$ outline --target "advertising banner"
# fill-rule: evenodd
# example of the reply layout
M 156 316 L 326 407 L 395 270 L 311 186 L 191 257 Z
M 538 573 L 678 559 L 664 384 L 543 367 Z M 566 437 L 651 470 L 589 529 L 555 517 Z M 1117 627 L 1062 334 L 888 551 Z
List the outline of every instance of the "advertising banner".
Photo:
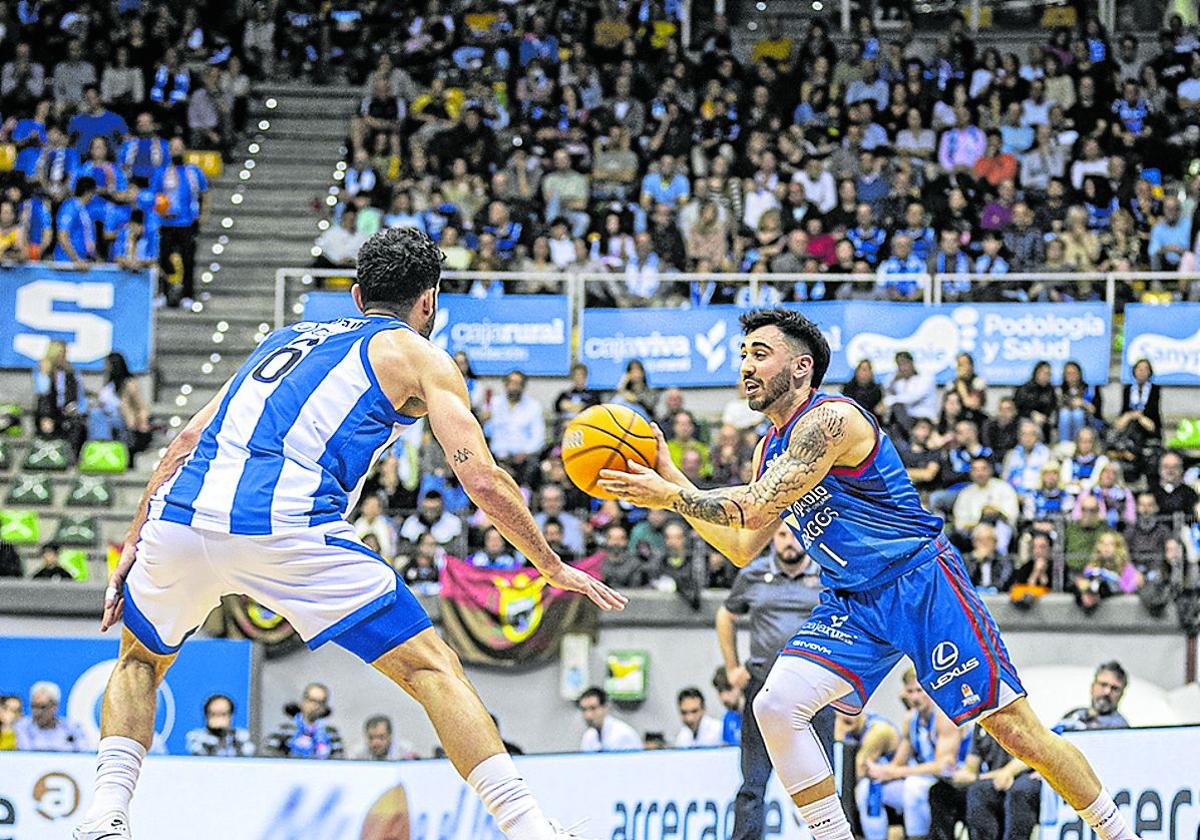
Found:
M 114 351 L 122 353 L 133 373 L 148 371 L 152 348 L 152 311 L 153 273 L 101 268 L 79 271 L 32 265 L 18 268 L 0 268 L 0 368 L 35 368 L 44 355 L 51 339 L 66 341 L 68 359 L 78 370 L 103 370 L 105 356 Z
M 870 360 L 878 378 L 885 379 L 894 369 L 894 355 L 903 349 L 913 354 L 918 370 L 944 383 L 954 377 L 955 356 L 963 351 L 973 354 L 977 372 L 992 384 L 1015 385 L 1028 381 L 1033 365 L 1042 358 L 1050 362 L 1057 382 L 1065 361 L 1078 360 L 1089 383 L 1107 381 L 1110 334 L 1108 312 L 1103 303 L 920 305 L 853 301 L 790 304 L 818 324 L 830 345 L 831 357 L 826 379 L 830 382 L 847 382 L 859 360 Z M 736 381 L 742 336 L 738 318 L 744 310 L 734 306 L 712 306 L 686 310 L 642 309 L 587 309 L 582 320 L 581 360 L 589 366 L 593 387 L 615 388 L 630 359 L 641 359 L 652 387 L 733 385 Z
M 1099 730 L 1066 733 L 1066 737 L 1086 755 L 1125 816 L 1134 835 L 1165 840 L 1193 840 L 1200 835 L 1200 801 L 1197 797 L 1197 782 L 1200 778 L 1200 726 L 1143 729 Z M 1095 834 L 1050 787 L 1043 782 L 1041 840 L 1087 840 Z
M 1147 359 L 1151 363 L 1154 373 L 1153 382 L 1162 385 L 1200 385 L 1200 304 L 1174 303 L 1168 306 L 1156 305 L 1130 304 L 1125 308 L 1124 347 L 1122 362 L 1122 383 L 1133 382 L 1132 367 L 1139 359 Z
M 118 654 L 118 639 L 46 638 L 0 636 L 0 660 L 3 664 L 4 686 L 21 694 L 26 711 L 29 707 L 29 687 L 42 680 L 53 682 L 62 690 L 59 714 L 80 724 L 92 750 L 98 741 L 101 699 Z M 247 728 L 250 693 L 252 644 L 247 641 L 192 639 L 184 646 L 159 690 L 154 750 L 186 755 L 186 731 L 204 726 L 203 704 L 212 693 L 224 693 L 235 702 L 235 726 Z M 6 837 L 0 827 L 0 838 Z
M 570 308 L 566 295 L 519 295 L 485 299 L 459 294 L 440 294 L 431 340 L 450 353 L 466 352 L 477 375 L 503 375 L 513 370 L 520 370 L 530 376 L 567 375 L 570 364 Z M 310 292 L 306 297 L 303 316 L 305 320 L 321 321 L 359 315 L 350 295 L 344 292 Z
M 504 840 L 491 817 L 447 761 L 370 762 L 150 757 L 144 767 L 130 817 L 135 836 L 192 840 L 226 837 L 241 840 Z M 734 798 L 741 781 L 737 749 L 724 749 L 519 757 L 516 763 L 547 814 L 569 826 L 581 821 L 583 836 L 624 840 L 724 840 L 732 831 Z M 0 838 L 7 840 L 61 840 L 90 798 L 93 756 L 5 753 L 0 754 Z M 776 777 L 768 787 L 763 837 L 805 840 L 810 836 Z

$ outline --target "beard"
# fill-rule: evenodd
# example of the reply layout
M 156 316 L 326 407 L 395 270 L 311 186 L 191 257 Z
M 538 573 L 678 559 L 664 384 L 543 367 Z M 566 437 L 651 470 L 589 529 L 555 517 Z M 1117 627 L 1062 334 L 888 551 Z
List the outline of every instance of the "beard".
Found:
M 765 382 L 755 379 L 751 379 L 760 386 L 757 393 L 748 397 L 748 406 L 755 411 L 763 411 L 787 393 L 791 388 L 791 380 L 788 370 L 782 370 L 776 376 Z
M 782 550 L 777 553 L 777 560 L 782 563 L 790 566 L 802 562 L 805 558 L 804 553 L 797 548 L 788 546 L 790 547 Z

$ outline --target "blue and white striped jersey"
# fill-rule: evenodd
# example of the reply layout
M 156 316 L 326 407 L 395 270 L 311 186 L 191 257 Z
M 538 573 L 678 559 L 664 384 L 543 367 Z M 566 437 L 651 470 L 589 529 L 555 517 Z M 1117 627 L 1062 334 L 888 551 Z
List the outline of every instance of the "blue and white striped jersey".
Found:
M 148 517 L 220 532 L 241 535 L 267 535 L 311 527 L 342 518 L 356 503 L 369 468 L 414 418 L 399 414 L 381 388 L 368 360 L 368 341 L 382 331 L 410 328 L 398 319 L 386 316 L 366 316 L 325 322 L 301 322 L 273 332 L 238 370 L 212 419 L 203 430 L 196 449 L 181 468 L 157 490 L 151 501 Z

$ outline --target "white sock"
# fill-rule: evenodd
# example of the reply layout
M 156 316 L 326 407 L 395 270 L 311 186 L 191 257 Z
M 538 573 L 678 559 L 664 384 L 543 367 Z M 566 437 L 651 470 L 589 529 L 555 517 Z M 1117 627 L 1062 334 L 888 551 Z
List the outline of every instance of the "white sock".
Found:
M 840 800 L 836 795 L 832 794 L 799 808 L 800 813 L 808 826 L 815 840 L 853 840 L 853 836 Z
M 504 753 L 487 758 L 473 769 L 467 779 L 508 840 L 553 840 L 555 834 L 524 779 L 519 775 L 514 763 L 508 754 Z
M 93 800 L 84 819 L 85 823 L 97 819 L 113 811 L 127 815 L 146 750 L 138 741 L 121 736 L 108 736 L 99 741 Z
M 1084 821 L 1093 829 L 1101 840 L 1136 840 L 1125 819 L 1107 791 L 1102 789 L 1094 802 L 1086 808 L 1079 812 Z

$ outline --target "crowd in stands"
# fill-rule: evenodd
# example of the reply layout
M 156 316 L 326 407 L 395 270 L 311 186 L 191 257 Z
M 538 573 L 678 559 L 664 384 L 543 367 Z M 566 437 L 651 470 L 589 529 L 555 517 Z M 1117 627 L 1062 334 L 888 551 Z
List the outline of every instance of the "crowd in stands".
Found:
M 106 261 L 131 269 L 159 265 L 164 297 L 170 304 L 191 303 L 194 291 L 195 239 L 206 212 L 204 171 L 184 158 L 186 149 L 212 150 L 228 157 L 235 139 L 246 130 L 252 73 L 259 78 L 264 70 L 256 10 L 243 3 L 234 11 L 225 4 L 199 3 L 86 2 L 69 4 L 9 3 L 0 12 L 0 142 L 10 143 L 16 155 L 8 172 L 0 173 L 0 261 L 13 264 L 46 259 L 82 267 Z
M 1149 361 L 1134 365 L 1135 382 L 1123 388 L 1121 407 L 1105 407 L 1100 389 L 1084 381 L 1079 364 L 1067 362 L 1060 384 L 1052 384 L 1049 363 L 1034 364 L 1028 383 L 1001 393 L 976 374 L 971 355 L 959 355 L 954 380 L 939 386 L 903 351 L 895 357 L 896 372 L 878 381 L 866 360 L 841 390 L 875 415 L 889 433 L 926 505 L 945 519 L 947 534 L 963 553 L 974 583 L 983 591 L 1010 593 L 1023 605 L 1048 590 L 1074 593 L 1087 612 L 1109 595 L 1138 592 L 1153 611 L 1165 607 L 1180 590 L 1197 582 L 1200 535 L 1196 469 L 1187 469 L 1180 453 L 1165 447 L 1159 393 Z M 564 423 L 589 406 L 608 401 L 625 404 L 660 424 L 673 460 L 700 488 L 752 481 L 755 445 L 766 429 L 766 420 L 735 395 L 718 418 L 697 417 L 678 388 L 659 390 L 647 383 L 643 366 L 635 360 L 615 392 L 589 389 L 586 366 L 576 365 L 567 388 L 548 406 L 528 394 L 524 375 L 510 372 L 501 391 L 478 385 L 465 356 L 458 355 L 475 407 L 496 458 L 516 478 L 548 541 L 563 557 L 577 559 L 601 553 L 605 579 L 621 588 L 651 587 L 676 592 L 695 606 L 704 588 L 729 588 L 735 569 L 676 515 L 588 498 L 566 478 L 558 443 Z M 431 436 L 417 423 L 382 460 L 368 480 L 354 524 L 363 540 L 393 563 L 416 590 L 433 594 L 447 556 L 490 568 L 514 568 L 526 562 L 470 503 Z
M 365 76 L 362 105 L 348 127 L 346 166 L 328 227 L 317 241 L 319 266 L 352 267 L 358 243 L 382 226 L 418 226 L 442 244 L 449 269 L 524 271 L 527 279 L 448 284 L 448 288 L 481 296 L 559 289 L 553 275 L 566 271 L 607 272 L 612 281 L 589 285 L 589 303 L 605 305 L 750 304 L 845 297 L 911 300 L 922 297 L 921 273 L 1077 272 L 1194 269 L 1200 207 L 1200 39 L 1176 16 L 1154 44 L 1109 36 L 1094 16 L 1069 29 L 1041 30 L 1024 56 L 977 44 L 960 18 L 928 43 L 914 38 L 909 27 L 881 36 L 863 14 L 850 41 L 837 44 L 819 18 L 797 39 L 770 23 L 746 57 L 735 54 L 729 25 L 722 15 L 693 22 L 691 43 L 682 40 L 677 4 L 663 1 L 516 5 L 479 0 L 399 13 L 403 25 L 363 17 L 350 26 L 374 46 L 352 68 Z M 1050 279 L 1035 283 L 946 279 L 944 298 L 1057 301 L 1098 299 L 1100 286 Z M 1122 286 L 1123 298 L 1196 299 L 1200 285 L 1168 278 Z M 683 271 L 766 274 L 754 294 L 745 285 L 671 280 Z M 858 274 L 866 283 L 838 279 L 770 282 L 771 273 Z

